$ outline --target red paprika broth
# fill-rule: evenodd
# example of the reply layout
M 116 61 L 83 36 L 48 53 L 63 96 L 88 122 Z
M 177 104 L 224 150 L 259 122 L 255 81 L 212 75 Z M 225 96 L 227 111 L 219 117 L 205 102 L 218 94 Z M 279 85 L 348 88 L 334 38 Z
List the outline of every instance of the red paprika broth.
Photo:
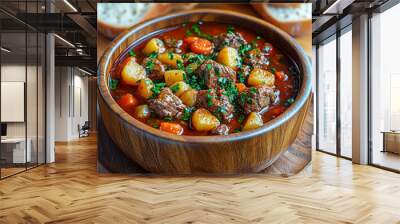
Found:
M 148 57 L 143 51 L 147 43 L 155 37 L 163 41 L 166 51 L 178 51 L 181 56 L 189 55 L 187 53 L 193 53 L 190 46 L 194 39 L 203 39 L 213 44 L 213 54 L 205 54 L 200 57 L 207 57 L 223 66 L 228 66 L 217 61 L 219 51 L 216 48 L 216 44 L 212 41 L 219 35 L 226 35 L 227 37 L 229 32 L 235 34 L 239 33 L 246 42 L 257 52 L 260 51 L 268 60 L 268 64 L 264 64 L 261 68 L 267 71 L 275 76 L 274 86 L 273 90 L 275 95 L 278 91 L 277 100 L 258 111 L 251 111 L 260 115 L 263 124 L 275 118 L 285 111 L 294 100 L 298 92 L 299 84 L 299 76 L 297 66 L 286 56 L 278 49 L 277 49 L 264 38 L 252 31 L 238 26 L 232 26 L 220 23 L 198 23 L 194 24 L 185 24 L 180 26 L 168 28 L 149 37 L 129 49 L 121 56 L 112 69 L 110 83 L 111 94 L 117 102 L 125 94 L 132 94 L 136 99 L 139 105 L 148 105 L 149 115 L 144 118 L 138 118 L 132 110 L 126 112 L 137 119 L 155 128 L 160 129 L 161 122 L 168 122 L 179 124 L 183 129 L 183 135 L 208 135 L 221 134 L 216 131 L 217 127 L 225 126 L 223 134 L 228 134 L 256 128 L 261 125 L 247 129 L 248 114 L 243 112 L 243 106 L 237 105 L 241 94 L 232 94 L 234 99 L 229 98 L 229 101 L 234 109 L 233 117 L 225 120 L 217 116 L 218 108 L 216 112 L 206 107 L 219 121 L 218 125 L 209 130 L 199 130 L 202 125 L 194 123 L 193 112 L 200 108 L 205 108 L 199 102 L 198 93 L 196 104 L 190 107 L 186 105 L 182 115 L 174 117 L 164 116 L 160 116 L 154 108 L 154 102 L 159 96 L 153 85 L 162 85 L 166 80 L 153 80 L 152 96 L 148 99 L 143 98 L 139 93 L 138 86 L 127 84 L 121 74 L 124 67 L 128 64 L 131 59 L 144 68 L 148 76 L 153 71 L 147 70 L 148 65 L 142 65 L 143 60 Z M 189 89 L 196 89 L 198 92 L 204 90 L 210 91 L 210 88 L 204 85 L 199 88 L 188 81 L 188 77 L 200 77 L 195 70 L 190 74 L 186 71 L 184 82 L 189 82 Z M 242 72 L 241 68 L 232 68 L 236 75 L 236 79 L 234 85 L 242 80 L 250 92 L 256 88 L 265 88 L 260 86 L 250 87 L 247 82 L 249 75 L 245 76 L 244 80 L 239 78 L 239 73 Z M 182 40 L 182 43 L 177 50 L 168 47 L 165 43 L 167 39 Z M 244 52 L 239 57 L 241 61 L 241 67 L 246 66 L 243 58 L 250 57 L 247 50 L 241 50 L 240 46 L 236 52 Z M 178 69 L 167 65 L 161 62 L 165 67 L 165 71 Z M 188 71 L 188 63 L 182 63 L 181 69 Z M 215 91 L 222 92 L 221 97 L 229 91 L 225 89 Z M 159 58 L 160 52 L 155 57 L 154 52 L 151 56 L 160 61 Z M 250 68 L 250 73 L 256 66 L 247 64 Z M 186 113 L 187 108 L 192 108 L 190 113 Z M 198 69 L 205 61 L 198 63 Z M 269 51 L 265 50 L 264 47 L 268 47 Z M 230 92 L 235 92 L 231 87 Z M 222 44 L 222 48 L 227 47 Z M 217 90 L 221 87 L 217 85 Z M 169 87 L 165 84 L 164 88 Z

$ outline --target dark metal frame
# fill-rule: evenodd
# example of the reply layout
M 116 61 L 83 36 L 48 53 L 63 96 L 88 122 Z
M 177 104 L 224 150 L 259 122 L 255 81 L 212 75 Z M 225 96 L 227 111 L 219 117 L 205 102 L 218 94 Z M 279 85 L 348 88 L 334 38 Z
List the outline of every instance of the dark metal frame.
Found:
M 26 171 L 37 167 L 47 163 L 47 111 L 46 112 L 47 104 L 47 45 L 46 34 L 44 37 L 44 42 L 41 43 L 44 44 L 44 51 L 40 52 L 45 54 L 41 57 L 43 57 L 44 61 L 43 77 L 42 82 L 44 82 L 44 97 L 43 102 L 44 106 L 44 115 L 43 119 L 44 125 L 44 137 L 43 135 L 44 143 L 44 148 L 43 163 L 39 163 L 39 108 L 37 105 L 36 112 L 36 141 L 37 145 L 36 150 L 36 161 L 32 166 L 28 166 L 27 157 L 27 152 L 28 143 L 27 145 L 28 134 L 27 115 L 28 117 L 27 106 L 27 92 L 28 70 L 27 66 L 28 64 L 28 30 L 32 30 L 36 35 L 36 100 L 36 104 L 39 105 L 39 68 L 38 70 L 39 62 L 39 35 L 40 31 L 35 29 L 24 22 L 25 29 L 23 33 L 25 34 L 25 73 L 24 96 L 24 109 L 25 131 L 25 169 L 3 177 L 0 167 L 0 180 L 2 180 Z M 39 0 L 36 0 L 36 12 L 39 8 Z M 27 9 L 27 5 L 28 1 L 25 0 L 25 12 Z M 2 59 L 0 53 L 0 69 Z M 0 46 L 1 44 L 1 37 L 2 32 L 0 32 Z M 0 70 L 0 82 L 1 80 L 1 68 Z M 1 154 L 1 143 L 0 145 L 0 156 Z M 1 92 L 0 94 L 0 100 L 1 98 Z M 47 6 L 46 9 L 47 12 Z M 1 124 L 1 118 L 0 121 Z

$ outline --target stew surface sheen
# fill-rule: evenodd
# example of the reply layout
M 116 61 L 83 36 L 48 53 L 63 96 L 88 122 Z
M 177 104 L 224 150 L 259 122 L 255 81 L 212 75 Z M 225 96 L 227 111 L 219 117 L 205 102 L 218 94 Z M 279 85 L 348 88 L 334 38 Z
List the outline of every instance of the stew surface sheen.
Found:
M 149 37 L 127 50 L 113 66 L 109 83 L 111 94 L 119 105 L 132 116 L 151 127 L 177 135 L 222 135 L 255 129 L 280 115 L 293 103 L 299 89 L 299 72 L 294 63 L 278 49 L 267 41 L 268 37 L 257 36 L 257 33 L 245 28 L 228 24 L 203 22 L 184 24 L 179 26 L 166 28 L 157 34 Z

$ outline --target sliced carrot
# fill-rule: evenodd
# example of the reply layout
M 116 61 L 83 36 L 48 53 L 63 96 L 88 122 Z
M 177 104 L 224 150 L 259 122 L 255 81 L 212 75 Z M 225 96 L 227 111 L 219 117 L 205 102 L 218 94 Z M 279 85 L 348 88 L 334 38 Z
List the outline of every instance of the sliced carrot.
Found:
M 190 45 L 190 49 L 195 53 L 201 54 L 205 54 L 206 55 L 211 53 L 212 49 L 213 46 L 211 42 L 205 39 L 199 39 L 195 41 Z
M 127 94 L 122 95 L 118 101 L 117 102 L 120 106 L 123 109 L 129 113 L 130 112 L 139 104 L 139 100 L 131 94 L 129 93 L 125 93 Z
M 195 41 L 199 40 L 199 37 L 191 36 L 184 39 L 184 41 L 185 43 L 190 44 L 194 43 Z
M 174 134 L 178 135 L 182 135 L 182 134 L 184 130 L 182 126 L 178 124 L 169 122 L 161 122 L 160 125 L 160 130 Z
M 242 83 L 237 83 L 235 84 L 237 89 L 239 93 L 244 91 L 246 89 L 246 85 Z
M 285 76 L 284 72 L 280 71 L 277 71 L 275 74 L 276 78 L 278 79 L 276 80 L 283 81 L 286 79 L 286 74 Z

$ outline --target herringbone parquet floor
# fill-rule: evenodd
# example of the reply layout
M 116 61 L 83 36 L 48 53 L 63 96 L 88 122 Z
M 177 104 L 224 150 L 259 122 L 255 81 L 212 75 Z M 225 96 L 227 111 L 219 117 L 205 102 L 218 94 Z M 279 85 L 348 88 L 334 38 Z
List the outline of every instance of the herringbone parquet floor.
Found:
M 289 178 L 260 175 L 233 177 L 136 177 L 121 175 L 97 175 L 96 170 L 96 139 L 92 137 L 81 141 L 57 145 L 57 163 L 40 167 L 10 178 L 0 181 L 0 223 L 153 223 L 308 223 L 400 223 L 400 175 L 375 168 L 366 166 L 353 165 L 348 161 L 317 152 L 313 154 L 313 171 L 309 176 L 301 175 Z

